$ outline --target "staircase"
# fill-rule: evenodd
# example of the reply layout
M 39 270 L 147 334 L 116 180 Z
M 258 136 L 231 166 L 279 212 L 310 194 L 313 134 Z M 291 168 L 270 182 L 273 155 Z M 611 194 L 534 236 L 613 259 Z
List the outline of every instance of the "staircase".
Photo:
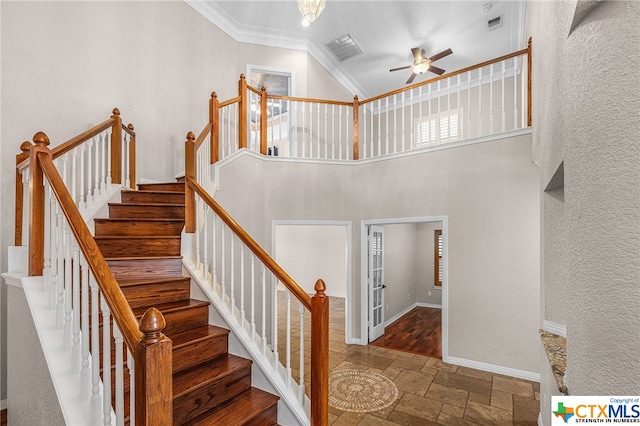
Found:
M 208 324 L 209 302 L 190 299 L 190 277 L 182 277 L 182 265 L 180 236 L 184 225 L 185 201 L 183 182 L 153 184 L 139 184 L 139 191 L 123 190 L 120 203 L 109 203 L 109 218 L 95 220 L 95 239 L 130 305 L 138 319 L 151 306 L 161 311 L 166 321 L 164 332 L 173 342 L 173 425 L 277 425 L 277 397 L 251 386 L 252 361 L 228 353 L 228 330 Z

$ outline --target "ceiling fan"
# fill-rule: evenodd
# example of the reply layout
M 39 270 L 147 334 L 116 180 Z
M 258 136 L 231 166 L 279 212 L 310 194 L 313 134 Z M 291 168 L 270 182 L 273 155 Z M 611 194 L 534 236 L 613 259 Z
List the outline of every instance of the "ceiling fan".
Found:
M 412 74 L 406 82 L 406 84 L 412 83 L 416 76 L 425 72 L 425 71 L 429 71 L 439 75 L 442 75 L 445 71 L 444 69 L 434 66 L 433 62 L 453 53 L 450 48 L 430 57 L 424 57 L 425 52 L 424 49 L 420 49 L 419 46 L 411 49 L 414 59 L 413 64 L 402 67 L 390 69 L 390 72 L 412 68 Z

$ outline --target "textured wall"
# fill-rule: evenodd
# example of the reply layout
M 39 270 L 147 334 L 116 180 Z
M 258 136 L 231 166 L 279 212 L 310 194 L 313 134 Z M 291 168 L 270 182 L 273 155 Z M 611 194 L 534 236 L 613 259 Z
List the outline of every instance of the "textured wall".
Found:
M 538 170 L 531 160 L 530 135 L 525 135 L 491 142 L 421 154 L 399 159 L 347 165 L 298 163 L 277 159 L 257 159 L 250 155 L 244 155 L 220 169 L 220 188 L 215 197 L 227 211 L 261 243 L 271 242 L 271 220 L 351 220 L 354 229 L 352 264 L 353 337 L 359 338 L 361 301 L 360 278 L 360 221 L 365 220 L 446 215 L 449 219 L 449 355 L 534 372 L 539 370 L 538 344 L 539 310 L 539 223 Z
M 604 1 L 570 33 L 570 27 L 576 6 L 576 2 L 527 2 L 527 31 L 533 36 L 534 152 L 541 166 L 541 188 L 545 187 L 560 162 L 564 160 L 564 191 L 563 202 L 551 194 L 541 195 L 543 216 L 542 261 L 544 266 L 545 318 L 567 322 L 567 370 L 565 379 L 570 393 L 576 395 L 639 394 L 640 390 L 640 229 L 640 117 L 639 113 L 640 69 L 640 2 Z M 565 269 L 559 292 L 556 287 L 557 278 L 548 275 Z M 550 234 L 561 231 L 562 241 Z

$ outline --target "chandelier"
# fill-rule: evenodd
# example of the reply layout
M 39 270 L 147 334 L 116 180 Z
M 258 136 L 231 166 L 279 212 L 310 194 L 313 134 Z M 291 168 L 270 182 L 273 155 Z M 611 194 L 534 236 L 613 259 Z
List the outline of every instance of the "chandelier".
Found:
M 298 7 L 303 17 L 302 24 L 305 28 L 313 22 L 319 17 L 325 7 L 326 0 L 297 0 Z

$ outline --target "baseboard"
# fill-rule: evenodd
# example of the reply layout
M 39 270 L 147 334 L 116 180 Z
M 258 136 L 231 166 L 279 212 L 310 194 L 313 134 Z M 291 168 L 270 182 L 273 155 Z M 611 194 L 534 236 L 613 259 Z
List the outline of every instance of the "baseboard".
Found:
M 359 338 L 349 338 L 351 339 L 347 339 L 345 343 L 347 344 L 362 345 L 366 345 L 369 343 L 365 342 L 363 344 L 363 340 Z
M 435 304 L 419 302 L 414 305 L 414 306 L 419 307 L 424 307 L 431 308 L 442 309 L 442 305 L 440 304 Z
M 538 415 L 537 422 L 538 426 L 544 426 L 543 420 L 542 419 L 542 415 L 540 411 Z
M 566 325 L 564 325 L 550 321 L 545 320 L 544 319 L 542 328 L 543 330 L 566 338 Z
M 7 400 L 5 399 L 6 400 L 1 400 L 0 403 L 0 410 L 6 410 L 7 408 Z
M 452 364 L 476 369 L 492 373 L 504 375 L 536 382 L 540 382 L 540 374 L 517 369 L 470 360 L 450 356 L 444 361 Z

